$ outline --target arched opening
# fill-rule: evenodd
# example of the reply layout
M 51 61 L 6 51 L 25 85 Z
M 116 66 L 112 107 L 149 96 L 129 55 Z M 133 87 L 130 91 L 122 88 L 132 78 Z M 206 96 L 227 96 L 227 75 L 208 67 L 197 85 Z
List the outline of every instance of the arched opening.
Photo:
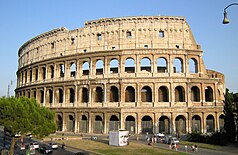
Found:
M 134 59 L 130 58 L 127 58 L 125 62 L 125 72 L 128 73 L 134 73 L 135 71 L 135 64 Z
M 117 116 L 116 115 L 112 115 L 109 122 L 109 131 L 116 130 L 120 129 L 119 128 L 119 120 Z
M 173 70 L 174 68 L 174 73 L 182 73 L 183 71 L 183 62 L 181 58 L 175 58 L 174 61 L 174 65 Z
M 151 62 L 149 58 L 143 58 L 142 60 L 141 58 L 140 65 L 140 71 L 144 71 L 151 72 Z
M 104 73 L 104 65 L 102 60 L 97 60 L 96 65 L 96 75 L 100 75 Z
M 159 94 L 158 98 L 159 102 L 169 102 L 169 97 L 168 90 L 166 86 L 161 86 L 159 89 Z
M 71 63 L 70 70 L 70 75 L 71 77 L 75 77 L 76 73 L 76 65 L 73 61 L 73 63 Z
M 82 96 L 81 100 L 82 98 L 82 103 L 88 103 L 89 99 L 88 94 L 88 89 L 84 87 L 82 89 Z
M 175 102 L 185 102 L 185 92 L 183 87 L 181 86 L 177 86 L 175 89 Z
M 132 86 L 128 86 L 126 89 L 125 94 L 125 102 L 135 102 L 135 91 L 133 87 Z
M 215 127 L 214 118 L 212 115 L 208 115 L 206 119 L 206 126 L 207 132 L 214 132 L 215 131 Z
M 177 116 L 175 120 L 176 126 L 176 133 L 179 135 L 187 133 L 186 132 L 186 120 L 184 116 L 182 115 L 178 115 L 180 116 Z
M 71 115 L 69 115 L 68 118 L 67 131 L 70 132 L 74 132 L 74 117 Z
M 74 103 L 75 99 L 75 92 L 73 88 L 69 88 L 70 95 L 69 100 L 70 103 Z
M 54 66 L 52 64 L 50 67 L 50 72 L 51 74 L 50 73 L 51 78 L 54 78 Z
M 198 87 L 197 86 L 193 86 L 191 89 L 191 101 L 195 102 L 199 102 L 200 100 L 200 91 Z
M 205 101 L 208 102 L 213 102 L 213 89 L 212 88 L 208 86 L 208 87 L 205 88 Z
M 119 95 L 118 88 L 114 86 L 111 86 L 110 93 L 110 102 L 118 102 L 119 100 Z
M 157 59 L 157 72 L 160 73 L 167 73 L 168 72 L 167 61 L 166 59 L 161 57 L 162 58 Z
M 61 89 L 59 89 L 59 103 L 63 103 L 63 90 Z
M 44 90 L 40 90 L 40 103 L 44 103 Z
M 49 97 L 49 103 L 53 103 L 53 92 L 50 88 L 48 91 L 49 95 L 48 93 Z
M 87 133 L 88 131 L 88 120 L 86 115 L 82 115 L 81 119 L 79 123 L 79 132 L 83 133 Z
M 144 86 L 141 91 L 141 101 L 144 102 L 152 102 L 152 92 L 150 87 L 148 86 Z
M 148 132 L 150 134 L 154 133 L 153 132 L 153 122 L 151 117 L 149 116 L 144 116 L 142 119 L 141 126 L 142 130 L 142 134 L 144 134 Z
M 196 59 L 195 58 L 191 58 L 189 61 L 189 72 L 192 73 L 198 73 L 198 64 Z
M 65 68 L 64 64 L 60 64 L 59 66 L 60 70 L 59 69 L 60 73 L 60 77 L 64 77 L 65 69 Z
M 46 78 L 46 67 L 42 67 L 42 79 L 45 80 Z M 26 71 L 26 73 L 27 73 L 27 72 Z M 26 77 L 27 77 L 27 76 L 26 75 Z
M 118 73 L 118 60 L 116 59 L 112 59 L 110 62 L 110 73 L 113 74 L 114 73 Z
M 131 133 L 129 134 L 134 134 L 135 132 L 135 118 L 134 117 L 130 115 L 131 116 L 127 116 L 126 119 L 125 125 L 125 129 Z
M 225 120 L 225 114 L 224 116 L 223 114 L 219 116 L 219 122 L 220 132 L 224 131 L 225 129 L 224 130 Z
M 98 115 L 96 115 L 94 123 L 94 133 L 103 133 L 103 126 L 102 117 Z
M 95 98 L 95 102 L 103 102 L 103 91 L 101 87 L 96 87 Z
M 201 120 L 200 116 L 196 115 L 195 114 L 192 118 L 192 132 L 195 133 L 200 133 L 201 131 Z
M 62 131 L 63 124 L 63 120 L 61 115 L 57 115 L 57 118 L 56 123 L 57 127 L 56 130 L 58 131 Z
M 83 75 L 89 75 L 89 64 L 86 60 L 86 62 L 83 62 L 82 69 L 83 67 Z
M 166 116 L 161 116 L 159 120 L 159 133 L 170 134 L 170 122 L 168 117 Z

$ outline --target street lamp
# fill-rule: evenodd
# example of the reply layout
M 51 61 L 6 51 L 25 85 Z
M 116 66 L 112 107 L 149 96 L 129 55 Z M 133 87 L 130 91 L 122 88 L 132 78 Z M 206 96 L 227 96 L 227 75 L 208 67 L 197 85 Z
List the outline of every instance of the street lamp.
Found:
M 229 5 L 225 7 L 224 12 L 223 24 L 228 24 L 229 23 L 229 19 L 227 18 L 227 14 L 226 9 L 230 7 L 230 6 L 237 5 L 238 5 L 238 3 L 231 3 L 233 4 L 229 4 Z

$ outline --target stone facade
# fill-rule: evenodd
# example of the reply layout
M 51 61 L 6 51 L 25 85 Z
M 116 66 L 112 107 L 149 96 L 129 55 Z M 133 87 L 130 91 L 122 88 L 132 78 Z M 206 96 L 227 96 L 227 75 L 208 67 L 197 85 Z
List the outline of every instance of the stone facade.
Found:
M 56 114 L 56 120 L 59 132 L 92 133 L 107 133 L 111 130 L 128 129 L 133 135 L 147 132 L 154 133 L 162 132 L 175 134 L 183 134 L 193 132 L 212 132 L 222 130 L 224 124 L 223 103 L 225 87 L 223 74 L 206 69 L 202 57 L 203 52 L 195 40 L 189 26 L 184 17 L 156 16 L 138 16 L 140 17 L 106 18 L 86 22 L 84 27 L 70 31 L 65 28 L 55 29 L 35 37 L 23 44 L 18 51 L 19 61 L 17 76 L 16 96 L 34 97 L 43 106 L 51 108 Z

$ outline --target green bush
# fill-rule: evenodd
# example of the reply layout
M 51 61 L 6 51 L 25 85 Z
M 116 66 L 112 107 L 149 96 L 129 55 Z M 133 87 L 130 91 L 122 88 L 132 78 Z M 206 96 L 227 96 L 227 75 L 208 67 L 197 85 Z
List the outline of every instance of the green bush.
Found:
M 188 135 L 188 141 L 194 142 L 205 143 L 209 144 L 222 145 L 226 145 L 227 143 L 227 137 L 225 133 L 223 132 L 216 132 L 214 133 L 208 134 L 192 133 Z

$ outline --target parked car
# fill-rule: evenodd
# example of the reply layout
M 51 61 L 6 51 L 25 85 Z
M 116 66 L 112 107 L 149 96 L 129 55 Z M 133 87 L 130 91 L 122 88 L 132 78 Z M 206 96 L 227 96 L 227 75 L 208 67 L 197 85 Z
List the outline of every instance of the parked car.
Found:
M 178 144 L 179 142 L 179 140 L 175 137 L 171 137 L 170 139 L 170 143 L 174 144 Z
M 45 146 L 40 147 L 39 152 L 43 153 L 44 154 L 49 154 L 53 153 L 53 149 L 50 147 L 45 145 Z
M 58 149 L 58 144 L 54 143 L 48 143 L 49 146 L 53 149 Z
M 35 149 L 39 149 L 39 144 L 35 142 L 30 144 L 33 145 Z

